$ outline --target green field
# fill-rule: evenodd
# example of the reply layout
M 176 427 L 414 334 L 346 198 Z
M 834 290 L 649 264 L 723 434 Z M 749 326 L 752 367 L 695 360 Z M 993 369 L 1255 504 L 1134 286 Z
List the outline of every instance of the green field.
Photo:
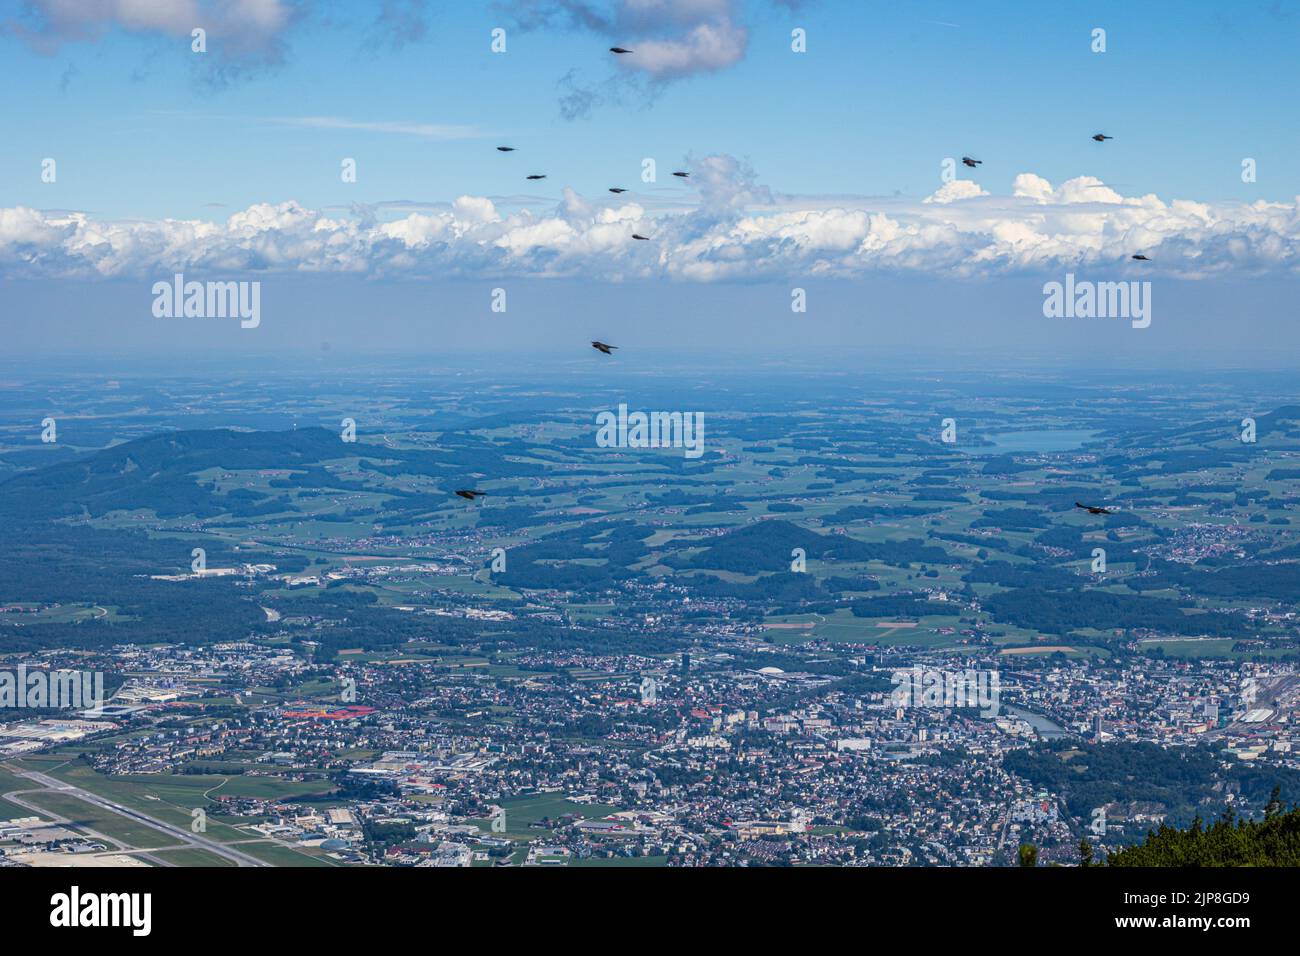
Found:
M 245 841 L 256 836 L 232 824 L 245 821 L 228 821 L 214 812 L 211 796 L 228 792 L 244 796 L 268 797 L 297 796 L 321 791 L 318 786 L 300 783 L 295 784 L 268 778 L 155 775 L 104 777 L 80 762 L 55 762 L 49 757 L 35 757 L 21 761 L 25 765 L 167 823 L 188 829 L 194 820 L 192 810 L 203 807 L 208 813 L 205 837 L 219 843 Z M 283 852 L 276 857 L 297 862 L 301 865 L 317 865 L 310 851 L 270 845 Z M 176 846 L 175 840 L 141 825 L 131 823 L 157 835 L 159 842 L 142 844 L 148 846 Z
M 174 837 L 116 813 L 97 807 L 69 794 L 55 791 L 25 795 L 25 799 L 51 813 L 67 818 L 72 826 L 92 830 L 129 847 L 141 848 L 181 846 L 181 842 Z
M 160 851 L 152 855 L 176 866 L 187 867 L 232 867 L 237 865 L 232 861 L 200 848 L 179 848 Z
M 495 835 L 518 841 L 526 841 L 551 835 L 552 830 L 531 826 L 545 819 L 556 820 L 567 814 L 579 814 L 586 819 L 600 819 L 618 811 L 617 807 L 606 805 L 587 805 L 574 802 L 558 794 L 538 794 L 501 801 L 499 805 L 506 811 L 506 830 Z M 486 832 L 491 832 L 490 820 L 478 819 L 473 822 Z
M 856 617 L 846 608 L 836 609 L 831 615 L 809 614 L 770 617 L 764 620 L 768 627 L 765 633 L 766 639 L 776 644 L 802 644 L 814 639 L 835 643 L 855 643 L 897 646 L 916 646 L 935 649 L 958 646 L 961 638 L 958 633 L 938 634 L 938 628 L 954 628 L 957 618 L 950 616 L 923 617 L 913 621 L 899 621 Z M 809 624 L 814 624 L 811 628 L 770 627 L 770 625 Z

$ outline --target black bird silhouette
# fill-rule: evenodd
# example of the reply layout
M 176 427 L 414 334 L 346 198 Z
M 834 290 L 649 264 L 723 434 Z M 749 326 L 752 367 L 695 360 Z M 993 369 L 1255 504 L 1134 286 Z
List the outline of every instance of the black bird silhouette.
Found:
M 632 50 L 620 47 L 610 47 L 609 51 L 616 54 L 629 54 L 633 52 Z
M 592 347 L 607 355 L 611 355 L 613 349 L 619 348 L 599 341 L 592 341 L 591 343 Z
M 650 237 L 645 236 L 638 233 L 633 233 L 631 237 L 635 240 L 649 241 Z
M 495 148 L 502 152 L 508 152 L 515 151 L 516 147 L 503 146 L 499 146 Z
M 485 496 L 486 492 L 476 490 L 462 489 L 455 490 L 456 495 L 471 501 L 480 496 Z
M 1092 136 L 1093 141 L 1102 142 L 1106 140 L 1115 138 L 1101 133 L 1098 133 Z
M 540 180 L 546 178 L 546 174 L 534 174 L 526 176 L 526 179 L 531 180 Z
M 1112 515 L 1114 512 L 1104 507 L 1085 505 L 1076 501 L 1075 508 L 1083 509 L 1094 515 Z
M 1131 256 L 1132 259 L 1142 261 L 1150 261 L 1146 255 L 1142 254 L 1135 254 Z
M 690 174 L 689 172 L 681 171 L 676 171 L 672 173 L 674 176 L 682 178 L 689 178 Z
M 973 168 L 983 163 L 983 161 L 964 156 L 962 159 L 962 163 L 967 166 Z
M 628 190 L 624 188 L 620 188 L 615 187 L 609 188 L 609 192 L 616 194 L 620 194 Z

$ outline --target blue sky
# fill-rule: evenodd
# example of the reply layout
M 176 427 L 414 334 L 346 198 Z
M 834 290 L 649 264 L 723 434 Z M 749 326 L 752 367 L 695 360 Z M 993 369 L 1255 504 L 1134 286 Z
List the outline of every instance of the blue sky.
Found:
M 560 80 L 573 69 L 579 82 L 597 86 L 619 71 L 601 35 L 568 29 L 516 30 L 504 7 L 485 2 L 429 3 L 426 34 L 397 49 L 382 35 L 367 4 L 313 5 L 283 33 L 284 62 L 218 88 L 200 80 L 187 38 L 107 28 L 100 36 L 40 51 L 13 34 L 0 39 L 0 66 L 10 81 L 8 132 L 0 146 L 8 204 L 84 209 L 105 216 L 211 217 L 213 208 L 292 199 L 313 207 L 397 199 L 436 200 L 520 192 L 524 170 L 549 173 L 540 195 L 557 197 L 564 184 L 589 194 L 619 183 L 634 185 L 645 155 L 671 166 L 687 156 L 721 152 L 748 159 L 764 182 L 785 193 L 925 196 L 935 189 L 941 158 L 968 153 L 986 161 L 976 178 L 991 191 L 1007 192 L 1014 174 L 1030 170 L 1054 182 L 1084 173 L 1125 186 L 1124 192 L 1209 200 L 1294 198 L 1300 171 L 1300 130 L 1293 117 L 1300 11 L 1261 3 L 1162 2 L 1078 4 L 810 2 L 795 10 L 755 0 L 741 5 L 750 34 L 745 59 L 734 67 L 669 83 L 653 100 L 635 94 L 574 121 L 559 117 Z M 474 138 L 449 140 L 413 134 L 293 127 L 284 121 L 299 117 L 471 127 Z M 60 159 L 58 188 L 40 183 L 39 160 L 47 155 Z M 337 164 L 344 155 L 359 160 L 358 183 L 341 184 Z M 1240 182 L 1240 159 L 1257 157 L 1261 175 L 1253 187 Z M 808 30 L 808 53 L 792 55 L 788 36 L 793 25 Z M 489 31 L 499 24 L 508 30 L 506 55 L 491 54 Z M 1090 52 L 1090 30 L 1107 29 L 1107 53 Z M 498 140 L 521 147 L 510 157 L 490 152 Z M 1087 138 L 1101 129 L 1117 137 L 1102 146 Z
M 144 7 L 121 0 L 0 5 L 0 66 L 8 80 L 6 137 L 0 138 L 0 274 L 16 306 L 39 309 L 42 284 L 152 280 L 179 271 L 205 278 L 342 277 L 401 286 L 411 302 L 427 302 L 441 283 L 564 280 L 564 301 L 580 308 L 582 284 L 640 282 L 643 304 L 656 305 L 655 283 L 767 283 L 783 298 L 794 285 L 834 279 L 840 320 L 860 297 L 854 282 L 1001 280 L 1025 289 L 1072 270 L 1106 279 L 1255 284 L 1287 311 L 1300 258 L 1300 129 L 1294 121 L 1300 10 L 1276 2 L 880 3 L 873 0 L 387 0 L 375 2 L 156 0 Z M 945 187 L 940 163 L 965 154 L 984 162 Z M 209 52 L 190 52 L 190 24 L 209 27 Z M 639 181 L 643 157 L 659 163 L 657 183 Z M 791 52 L 791 29 L 807 30 L 807 53 Z M 490 51 L 494 27 L 506 29 L 507 53 Z M 342 159 L 356 159 L 357 182 L 340 181 Z M 41 160 L 56 159 L 57 181 L 41 182 Z M 1257 162 L 1257 181 L 1242 182 L 1244 157 Z M 1091 51 L 1096 27 L 1106 30 L 1106 52 Z M 608 53 L 614 43 L 636 49 L 628 58 Z

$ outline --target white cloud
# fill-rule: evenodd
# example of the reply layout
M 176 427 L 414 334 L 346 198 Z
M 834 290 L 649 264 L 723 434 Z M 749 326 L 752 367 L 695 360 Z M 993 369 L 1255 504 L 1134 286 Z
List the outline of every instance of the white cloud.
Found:
M 975 181 L 954 179 L 944 183 L 942 187 L 923 201 L 925 203 L 949 203 L 958 200 L 988 195 Z
M 93 41 L 115 30 L 141 36 L 162 36 L 183 44 L 179 48 L 189 53 L 191 32 L 199 27 L 206 31 L 208 55 L 191 60 L 208 83 L 221 84 L 243 74 L 279 64 L 284 60 L 284 37 L 303 9 L 299 0 L 27 0 L 18 15 L 0 19 L 0 33 L 13 33 L 40 52 L 54 54 L 66 43 Z
M 715 20 L 696 24 L 680 36 L 639 41 L 633 54 L 620 58 L 622 67 L 644 71 L 656 80 L 688 76 L 696 73 L 722 70 L 735 64 L 744 58 L 748 39 L 748 30 L 726 16 Z
M 703 209 L 713 213 L 735 212 L 756 205 L 770 205 L 774 201 L 772 192 L 768 187 L 758 184 L 756 174 L 750 165 L 728 155 L 715 155 L 689 162 L 692 182 L 699 193 Z
M 1113 189 L 1094 177 L 1084 176 L 1069 180 L 1059 188 L 1054 189 L 1050 182 L 1032 173 L 1022 173 L 1015 177 L 1013 184 L 1013 195 L 1043 203 L 1124 203 L 1129 201 Z M 1138 203 L 1143 200 L 1131 200 Z
M 173 37 L 188 36 L 197 26 L 206 29 L 210 35 L 245 45 L 269 43 L 291 23 L 295 5 L 285 0 L 226 0 L 222 2 L 193 0 L 29 0 L 30 23 L 22 31 L 32 40 L 54 47 L 63 42 L 95 38 L 108 29 L 116 28 L 139 34 L 158 33 Z
M 611 42 L 633 51 L 616 57 L 615 64 L 620 70 L 644 76 L 656 84 L 697 74 L 727 69 L 745 58 L 750 32 L 742 21 L 742 4 L 737 0 L 514 0 L 513 6 L 521 28 L 569 26 L 597 33 Z M 594 90 L 578 90 L 585 99 L 600 96 Z
M 381 222 L 373 214 L 337 218 L 292 202 L 255 204 L 219 222 L 200 220 L 102 221 L 80 213 L 0 207 L 0 277 L 67 276 L 164 276 L 180 270 L 228 274 L 347 273 L 418 278 L 528 276 L 570 276 L 597 280 L 642 277 L 703 281 L 819 276 L 852 278 L 875 273 L 930 273 L 973 276 L 1084 267 L 1130 268 L 1129 255 L 1140 251 L 1152 257 L 1143 273 L 1197 278 L 1228 273 L 1294 275 L 1300 272 L 1300 198 L 1291 203 L 1214 203 L 1125 196 L 1087 176 L 1055 185 L 1029 172 L 1016 177 L 1013 196 L 989 195 L 975 186 L 950 183 L 925 200 L 779 196 L 758 183 L 749 166 L 729 156 L 709 156 L 689 164 L 699 199 L 693 206 L 661 209 L 648 201 L 583 196 L 569 189 L 551 210 L 523 209 L 515 202 L 466 195 L 449 204 L 407 209 L 393 203 L 387 214 L 407 213 Z M 649 243 L 632 240 L 633 231 L 653 237 Z

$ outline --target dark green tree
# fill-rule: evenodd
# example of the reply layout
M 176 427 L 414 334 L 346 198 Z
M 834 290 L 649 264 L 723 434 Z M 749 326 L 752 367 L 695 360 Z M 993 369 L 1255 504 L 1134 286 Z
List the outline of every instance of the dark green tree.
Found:
M 1162 824 L 1158 831 L 1150 832 L 1143 843 L 1110 853 L 1106 865 L 1137 867 L 1300 866 L 1300 808 L 1281 811 L 1279 794 L 1278 807 L 1272 807 L 1262 819 L 1251 820 L 1226 814 L 1208 827 L 1198 818 L 1190 828 L 1182 830 Z

